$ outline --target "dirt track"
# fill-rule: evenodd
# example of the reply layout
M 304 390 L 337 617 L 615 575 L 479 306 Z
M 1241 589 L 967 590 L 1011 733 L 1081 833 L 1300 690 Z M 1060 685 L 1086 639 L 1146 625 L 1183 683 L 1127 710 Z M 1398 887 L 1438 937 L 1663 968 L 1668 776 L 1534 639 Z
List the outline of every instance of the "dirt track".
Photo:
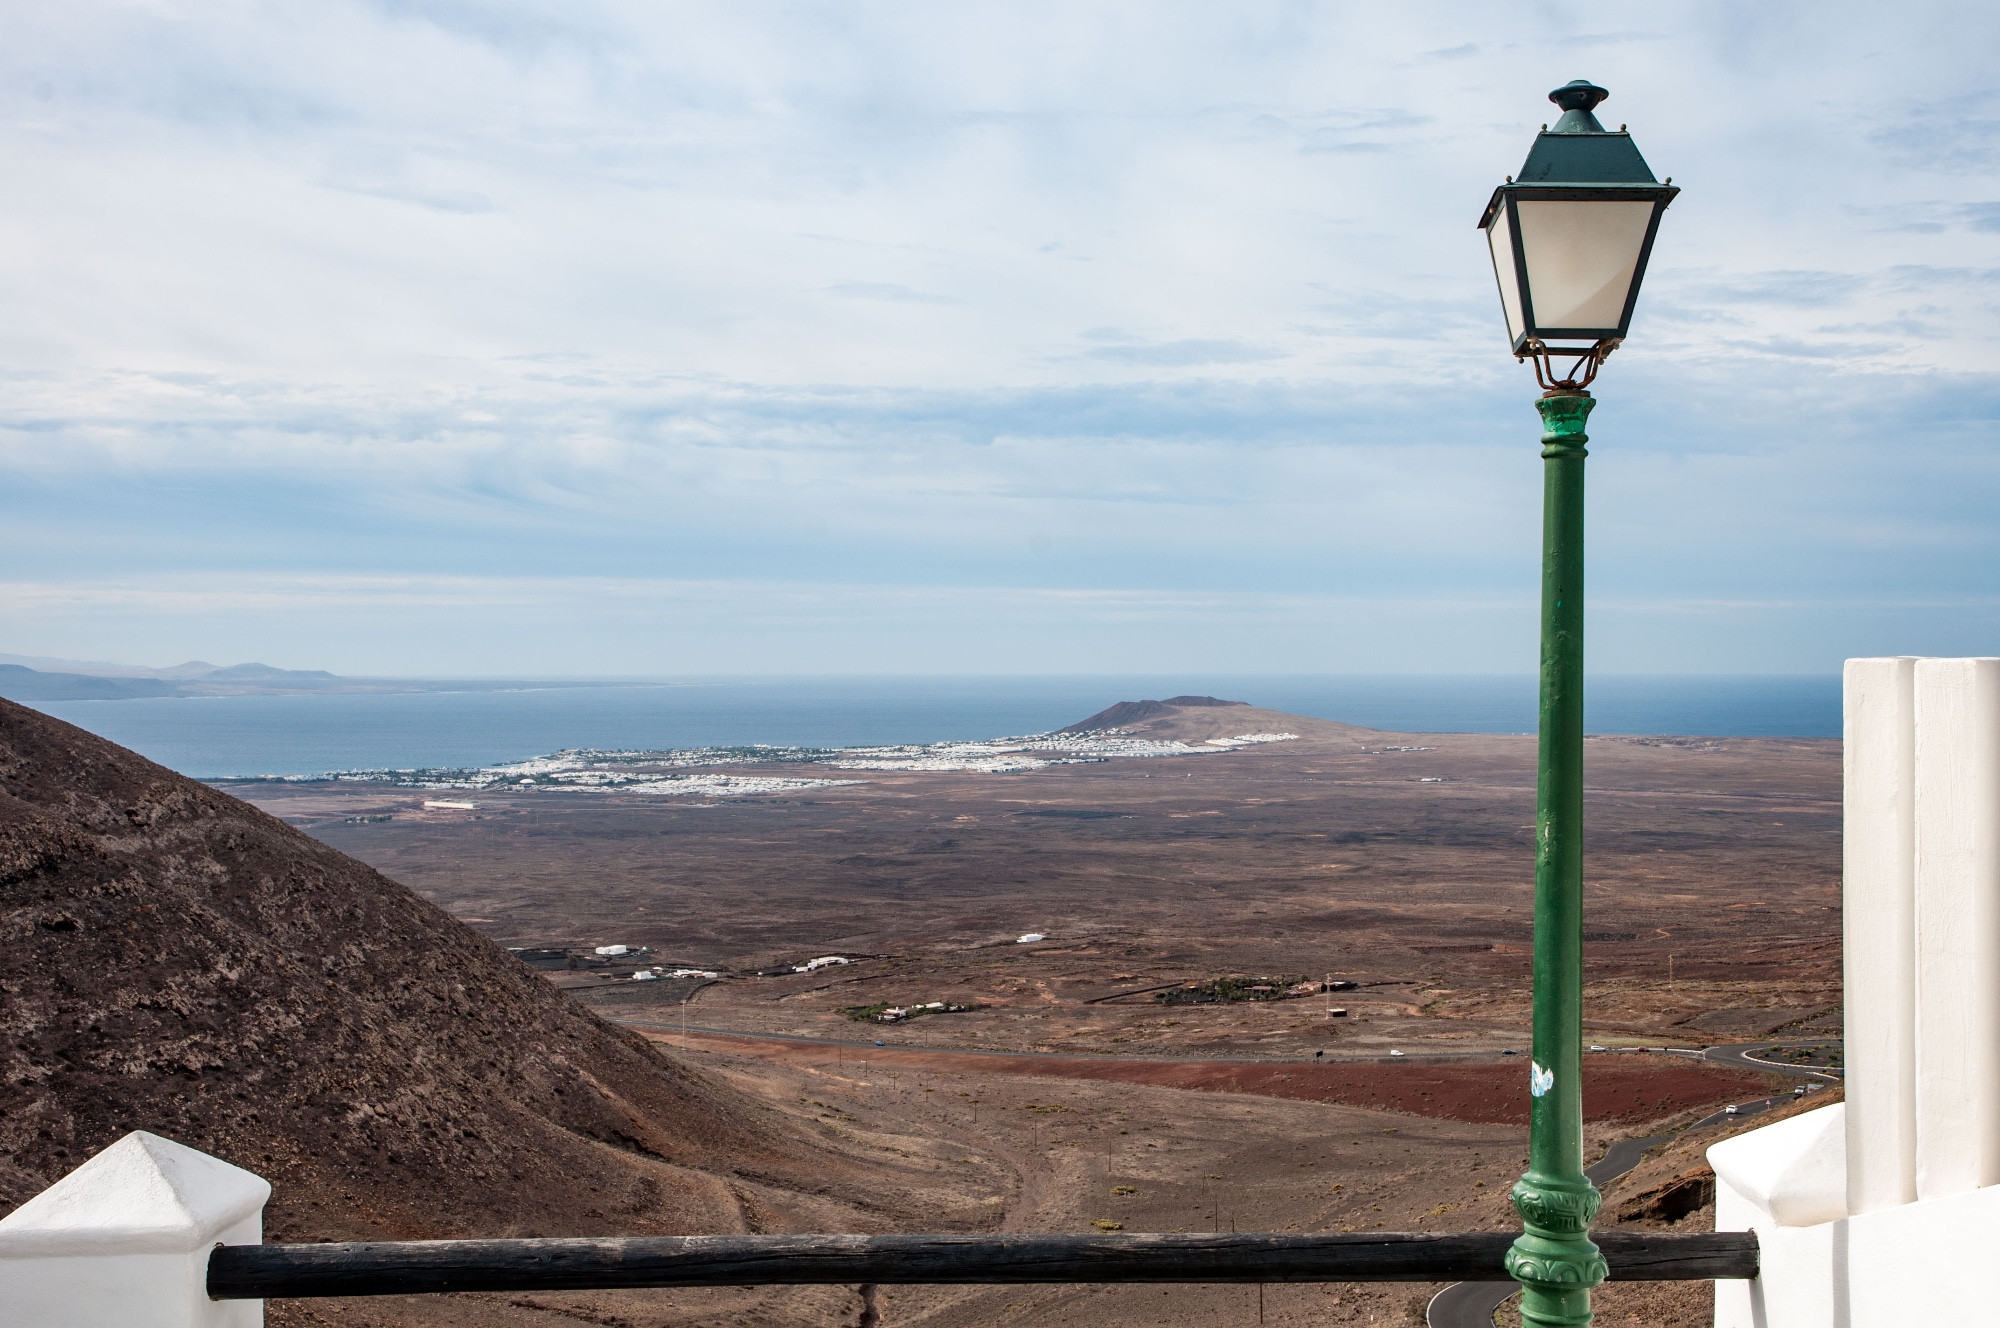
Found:
M 782 1061 L 820 1063 L 841 1055 L 847 1065 L 893 1066 L 934 1073 L 1004 1074 L 1120 1082 L 1341 1104 L 1478 1124 L 1526 1124 L 1528 1098 L 1519 1089 L 1526 1058 L 1492 1063 L 1331 1064 L 1153 1060 L 1023 1055 L 998 1055 L 892 1047 L 838 1051 L 820 1042 L 689 1033 L 689 1045 Z M 1585 1119 L 1599 1124 L 1644 1122 L 1769 1091 L 1769 1078 L 1689 1061 L 1635 1056 L 1597 1057 L 1587 1062 L 1584 1095 Z M 648 1030 L 646 1035 L 662 1043 L 679 1044 L 680 1034 Z

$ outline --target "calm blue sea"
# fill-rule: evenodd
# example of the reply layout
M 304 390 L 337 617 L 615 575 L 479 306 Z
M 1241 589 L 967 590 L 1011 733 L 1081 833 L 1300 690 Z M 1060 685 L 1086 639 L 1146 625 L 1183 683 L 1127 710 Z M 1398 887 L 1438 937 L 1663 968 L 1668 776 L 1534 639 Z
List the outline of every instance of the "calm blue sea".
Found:
M 760 743 L 825 747 L 990 738 L 1045 731 L 1077 721 L 1117 701 L 1191 694 L 1213 695 L 1293 713 L 1402 732 L 1532 732 L 1535 726 L 1535 680 L 1524 676 L 1177 676 L 699 679 L 662 685 L 562 687 L 375 695 L 318 695 L 60 702 L 43 706 L 49 712 L 194 777 L 315 774 L 338 770 L 488 765 L 578 747 L 659 749 Z M 1838 737 L 1841 719 L 1840 682 L 1836 676 L 1606 676 L 1590 680 L 1586 721 L 1593 732 L 1687 735 Z

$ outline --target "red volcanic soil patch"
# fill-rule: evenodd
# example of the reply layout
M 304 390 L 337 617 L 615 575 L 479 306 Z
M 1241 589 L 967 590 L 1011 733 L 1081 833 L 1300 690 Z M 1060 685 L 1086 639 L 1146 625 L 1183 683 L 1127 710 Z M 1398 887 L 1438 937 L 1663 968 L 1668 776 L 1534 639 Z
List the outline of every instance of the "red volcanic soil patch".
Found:
M 1041 1071 L 1083 1078 L 1115 1079 L 1210 1091 L 1235 1092 L 1345 1104 L 1474 1123 L 1525 1124 L 1529 1118 L 1525 1060 L 1518 1063 L 1279 1065 L 1203 1062 L 1185 1064 L 1129 1062 Z M 1584 1083 L 1584 1113 L 1589 1122 L 1636 1122 L 1769 1092 L 1764 1076 L 1687 1063 L 1660 1062 L 1631 1057 L 1588 1066 Z
M 1319 1064 L 1149 1060 L 874 1047 L 843 1052 L 846 1066 L 895 1067 L 937 1073 L 1007 1074 L 1137 1083 L 1202 1091 L 1239 1093 L 1342 1104 L 1473 1123 L 1524 1124 L 1528 1121 L 1527 1057 L 1504 1061 L 1438 1064 L 1420 1061 Z M 1586 1060 L 1584 1092 L 1585 1120 L 1595 1123 L 1636 1123 L 1770 1092 L 1767 1076 L 1679 1059 L 1625 1054 Z M 826 1043 L 697 1032 L 690 1041 L 718 1049 L 776 1059 L 824 1061 L 836 1053 Z M 667 1042 L 671 1036 L 655 1032 L 648 1035 Z

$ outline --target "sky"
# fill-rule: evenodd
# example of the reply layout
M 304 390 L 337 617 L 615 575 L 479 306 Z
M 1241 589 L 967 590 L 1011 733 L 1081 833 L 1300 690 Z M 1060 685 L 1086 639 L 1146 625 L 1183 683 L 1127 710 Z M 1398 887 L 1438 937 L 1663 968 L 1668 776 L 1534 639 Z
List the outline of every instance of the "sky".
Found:
M 1541 488 L 1533 375 L 1511 358 L 1477 216 L 1555 111 L 1545 92 L 1580 76 L 1611 90 L 1599 112 L 1676 184 L 1629 339 L 1598 378 L 1590 460 L 1590 665 L 1601 672 L 1831 672 L 1853 654 L 2000 654 L 2000 10 L 1985 4 L 1687 3 L 604 3 L 9 3 L 0 55 L 0 625 L 0 652 L 164 665 L 192 658 L 387 675 L 1533 671 Z

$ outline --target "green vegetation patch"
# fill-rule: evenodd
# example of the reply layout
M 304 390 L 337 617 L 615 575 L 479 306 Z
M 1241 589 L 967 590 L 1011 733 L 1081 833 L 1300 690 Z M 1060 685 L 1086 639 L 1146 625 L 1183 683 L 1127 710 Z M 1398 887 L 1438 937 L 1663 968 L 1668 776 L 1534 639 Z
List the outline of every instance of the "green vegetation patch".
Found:
M 1302 975 L 1255 976 L 1230 976 L 1153 993 L 1154 1002 L 1168 1005 L 1209 1004 L 1284 999 L 1292 987 L 1308 980 Z

